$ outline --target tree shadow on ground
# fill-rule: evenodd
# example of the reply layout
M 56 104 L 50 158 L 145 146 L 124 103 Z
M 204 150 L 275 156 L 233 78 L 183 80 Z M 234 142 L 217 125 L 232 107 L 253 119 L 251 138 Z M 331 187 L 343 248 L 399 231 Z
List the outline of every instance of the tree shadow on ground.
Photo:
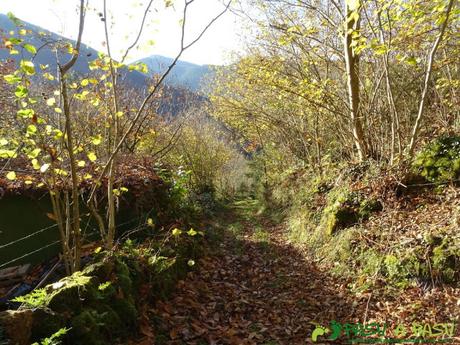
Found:
M 354 311 L 352 299 L 334 278 L 322 272 L 295 247 L 285 241 L 282 227 L 263 225 L 247 220 L 228 222 L 212 254 L 205 256 L 197 262 L 195 270 L 189 273 L 185 279 L 178 282 L 176 290 L 170 299 L 158 302 L 152 312 L 152 322 L 156 331 L 156 344 L 259 344 L 272 345 L 313 343 L 310 336 L 317 325 L 328 326 L 332 320 L 345 323 L 351 322 Z M 316 344 L 341 344 L 340 340 L 331 342 L 327 340 L 328 333 L 318 338 Z

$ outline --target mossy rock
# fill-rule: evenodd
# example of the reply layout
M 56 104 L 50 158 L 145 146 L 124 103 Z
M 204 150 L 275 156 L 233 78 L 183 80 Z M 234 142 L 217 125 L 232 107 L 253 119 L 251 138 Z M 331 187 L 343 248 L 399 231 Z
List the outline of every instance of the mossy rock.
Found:
M 125 327 L 133 329 L 137 326 L 138 312 L 134 301 L 129 299 L 123 298 L 125 299 L 116 299 L 111 303 L 111 307 L 116 313 L 119 317 L 121 322 Z
M 20 345 L 31 345 L 31 339 L 33 323 L 33 312 L 30 310 L 15 311 L 7 310 L 9 311 L 0 312 L 0 329 L 2 329 L 4 334 L 2 335 L 8 340 L 7 344 Z
M 56 283 L 47 286 L 46 290 L 50 297 L 48 304 L 48 307 L 55 312 L 62 313 L 79 313 L 83 305 L 97 298 L 97 292 L 98 278 L 84 275 L 83 272 L 77 272 L 72 275 L 63 279 Z
M 106 304 L 101 304 L 97 306 L 85 308 L 82 312 L 71 319 L 71 331 L 70 336 L 72 340 L 72 344 L 112 344 L 114 340 L 122 337 L 126 337 L 129 333 L 125 323 L 122 320 L 120 315 L 110 306 Z
M 445 238 L 442 244 L 438 246 L 433 249 L 432 262 L 432 267 L 436 276 L 442 279 L 442 281 L 448 283 L 452 283 L 458 280 L 459 276 L 460 266 L 460 253 L 454 248 L 456 247 L 451 247 L 449 242 L 447 238 Z
M 92 263 L 81 271 L 36 291 L 35 294 L 29 296 L 29 307 L 33 309 L 32 341 L 37 341 L 46 337 L 65 327 L 71 329 L 65 339 L 66 343 L 70 344 L 101 345 L 118 343 L 137 331 L 139 317 L 138 304 L 145 303 L 145 299 L 165 293 L 173 288 L 178 278 L 184 275 L 187 270 L 186 258 L 176 252 L 177 258 L 165 257 L 148 264 L 148 256 L 136 256 L 120 254 L 111 257 L 107 261 Z M 152 295 L 146 296 L 138 295 L 140 286 L 153 281 Z M 181 250 L 187 253 L 195 250 L 194 243 L 188 241 Z
M 100 315 L 100 323 L 101 333 L 104 333 L 109 339 L 119 337 L 127 334 L 127 330 L 123 326 L 123 320 L 122 322 L 123 315 L 121 315 L 114 310 L 113 306 L 105 304 L 102 304 L 96 308 Z
M 359 219 L 359 215 L 357 210 L 359 207 L 359 202 L 356 198 L 356 194 L 346 191 L 335 191 L 330 193 L 328 205 L 323 212 L 323 222 L 326 235 L 330 236 L 336 233 L 338 230 L 346 228 L 356 223 Z
M 383 210 L 383 206 L 381 202 L 379 200 L 375 199 L 366 199 L 362 201 L 361 200 L 358 215 L 359 213 L 359 218 L 363 220 L 367 220 L 371 215 L 372 213 L 379 212 Z
M 118 258 L 115 263 L 115 267 L 114 270 L 116 278 L 116 284 L 119 285 L 125 295 L 131 295 L 133 292 L 133 283 L 130 270 L 127 264 L 122 261 L 122 260 Z
M 53 334 L 60 329 L 66 326 L 67 322 L 65 317 L 63 315 L 53 312 L 48 309 L 37 309 L 33 311 L 32 341 L 38 341 L 47 337 Z
M 101 321 L 101 315 L 98 311 L 93 309 L 88 308 L 83 311 L 77 315 L 72 318 L 71 323 L 72 328 L 70 332 L 70 337 L 72 340 L 72 344 L 79 345 L 105 345 L 109 343 L 104 340 L 102 335 L 100 331 Z
M 96 277 L 97 278 L 101 281 L 107 281 L 109 278 L 113 270 L 113 264 L 109 261 L 107 262 L 101 261 L 87 265 L 82 271 L 83 275 L 88 276 Z
M 328 205 L 323 212 L 323 223 L 326 235 L 330 236 L 334 234 L 339 230 L 347 228 L 357 223 L 362 220 L 367 220 L 372 213 L 380 211 L 384 208 L 382 204 L 378 199 L 366 199 L 362 194 L 355 192 L 343 191 L 335 191 L 331 192 L 328 198 Z

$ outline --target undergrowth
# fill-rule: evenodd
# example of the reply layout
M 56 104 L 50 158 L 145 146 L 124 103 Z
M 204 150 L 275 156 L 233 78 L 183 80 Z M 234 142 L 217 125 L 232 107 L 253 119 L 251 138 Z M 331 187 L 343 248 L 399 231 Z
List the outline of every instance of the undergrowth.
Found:
M 368 163 L 364 165 L 331 168 L 328 173 L 320 177 L 304 169 L 287 172 L 275 185 L 272 196 L 277 209 L 281 208 L 291 241 L 307 248 L 311 256 L 338 276 L 350 278 L 353 282 L 349 287 L 361 291 L 378 285 L 398 289 L 416 285 L 431 287 L 441 284 L 457 284 L 460 280 L 460 238 L 457 232 L 457 210 L 445 210 L 448 221 L 440 227 L 433 223 L 429 214 L 433 206 L 428 195 L 435 194 L 441 202 L 448 203 L 445 191 L 440 189 L 406 191 L 402 196 L 399 188 L 384 185 L 389 182 L 386 176 L 391 176 L 386 167 Z M 425 166 L 422 170 L 414 168 L 421 178 L 425 177 L 429 181 L 443 181 L 454 178 L 458 174 L 455 161 L 447 162 L 445 157 L 458 156 L 458 137 L 436 141 L 426 147 L 419 155 L 414 167 Z M 427 156 L 438 157 L 441 161 L 427 164 Z M 421 193 L 427 193 L 427 197 L 417 197 Z M 414 223 L 412 218 L 419 219 L 420 224 Z M 407 210 L 405 205 L 417 206 Z M 386 189 L 386 193 L 376 191 Z

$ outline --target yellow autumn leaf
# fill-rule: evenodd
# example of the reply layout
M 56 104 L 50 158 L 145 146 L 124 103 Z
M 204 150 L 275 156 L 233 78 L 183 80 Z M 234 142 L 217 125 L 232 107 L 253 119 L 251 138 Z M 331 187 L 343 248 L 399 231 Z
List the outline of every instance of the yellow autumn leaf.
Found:
M 11 171 L 6 174 L 6 178 L 13 181 L 13 180 L 17 179 L 15 178 L 17 177 L 15 172 L 13 171 Z
M 198 233 L 192 228 L 187 232 L 188 235 L 193 237 L 194 236 Z
M 95 153 L 93 152 L 89 152 L 87 155 L 88 159 L 92 162 L 96 161 L 97 159 L 97 157 Z
M 178 236 L 182 234 L 182 231 L 180 229 L 176 228 L 175 227 L 172 231 L 172 235 L 174 236 Z
M 48 106 L 54 106 L 56 103 L 56 99 L 53 97 L 52 97 L 48 99 L 47 100 L 46 102 Z

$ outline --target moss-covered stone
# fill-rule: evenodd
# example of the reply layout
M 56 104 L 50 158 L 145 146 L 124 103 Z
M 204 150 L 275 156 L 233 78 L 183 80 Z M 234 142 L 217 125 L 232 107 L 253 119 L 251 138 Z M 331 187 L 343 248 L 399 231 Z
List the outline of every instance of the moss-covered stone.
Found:
M 134 301 L 129 299 L 115 299 L 111 304 L 111 308 L 116 312 L 119 317 L 122 324 L 126 327 L 130 328 L 134 328 L 137 324 L 138 312 L 135 305 Z
M 383 207 L 382 203 L 379 200 L 375 199 L 365 199 L 360 202 L 360 204 L 358 213 L 360 219 L 367 220 L 371 215 L 373 213 L 382 211 Z
M 32 333 L 31 338 L 35 341 L 48 337 L 53 334 L 58 330 L 66 326 L 67 322 L 66 318 L 62 315 L 54 312 L 47 308 L 45 309 L 35 309 L 33 312 L 33 320 Z
M 460 254 L 456 248 L 450 246 L 449 240 L 445 238 L 442 244 L 438 246 L 433 249 L 432 260 L 432 267 L 434 271 L 433 274 L 437 277 L 448 283 L 454 282 L 458 277 L 460 269 Z
M 101 317 L 99 313 L 95 309 L 88 308 L 72 318 L 71 323 L 72 328 L 70 332 L 70 335 L 72 339 L 72 343 L 78 345 L 104 345 L 108 343 L 103 340 L 102 334 L 100 332 L 100 325 Z
M 347 228 L 357 223 L 362 220 L 367 220 L 371 214 L 382 210 L 382 206 L 381 202 L 375 199 L 368 199 L 356 192 L 351 192 L 347 190 L 332 191 L 328 197 L 328 203 L 323 212 L 323 224 L 326 235 L 330 236 L 336 233 L 338 230 Z
M 77 272 L 72 275 L 63 279 L 56 283 L 47 286 L 46 289 L 50 296 L 48 307 L 55 312 L 62 313 L 79 313 L 83 305 L 96 297 L 97 283 L 98 281 L 96 277 L 87 276 L 82 272 Z
M 33 312 L 30 310 L 24 310 L 20 311 L 8 311 L 0 312 L 0 329 L 2 329 L 4 333 L 5 338 L 9 341 L 8 344 L 23 345 L 29 345 L 31 342 L 31 338 L 33 322 Z
M 146 248 L 136 246 L 135 250 L 121 251 L 110 256 L 98 258 L 102 260 L 89 265 L 81 271 L 24 297 L 29 303 L 29 308 L 34 309 L 32 320 L 30 342 L 38 341 L 63 328 L 71 328 L 64 341 L 69 344 L 101 345 L 119 343 L 137 331 L 139 312 L 139 307 L 152 297 L 164 296 L 166 291 L 172 290 L 178 278 L 184 275 L 187 269 L 186 261 L 191 257 L 184 254 L 196 251 L 193 239 L 188 239 L 183 242 L 176 241 L 170 245 L 169 250 L 176 255 L 159 257 L 155 260 L 150 260 L 152 251 Z
M 118 258 L 115 263 L 115 268 L 116 284 L 119 285 L 125 295 L 129 295 L 133 293 L 133 284 L 130 272 L 128 265 Z

